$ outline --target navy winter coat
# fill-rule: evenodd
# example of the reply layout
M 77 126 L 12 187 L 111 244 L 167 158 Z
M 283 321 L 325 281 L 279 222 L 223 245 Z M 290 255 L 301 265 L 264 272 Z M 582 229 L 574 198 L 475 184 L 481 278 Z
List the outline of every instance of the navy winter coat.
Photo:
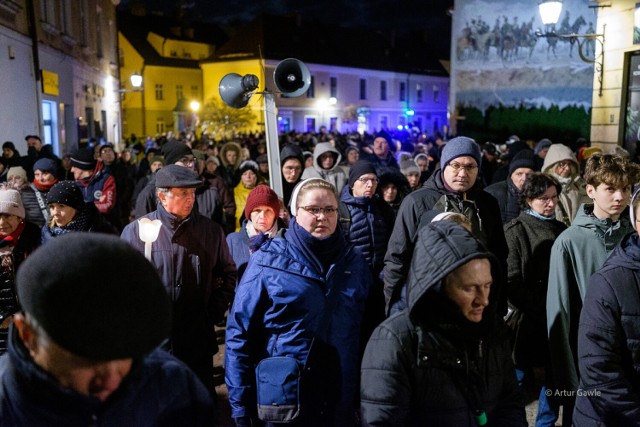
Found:
M 577 426 L 636 426 L 640 424 L 640 242 L 637 232 L 633 232 L 625 237 L 614 250 L 601 269 L 591 276 L 586 293 L 580 318 L 578 337 L 578 360 L 580 375 L 580 386 L 576 395 L 576 401 L 573 416 L 573 423 Z
M 248 417 L 257 418 L 256 403 L 255 365 L 262 359 L 272 356 L 294 357 L 303 366 L 311 345 L 311 343 L 319 328 L 328 292 L 338 292 L 328 323 L 316 341 L 320 340 L 337 359 L 332 362 L 322 359 L 314 366 L 315 376 L 331 384 L 330 378 L 339 377 L 329 390 L 321 391 L 322 387 L 311 386 L 303 396 L 303 405 L 318 407 L 334 398 L 338 399 L 326 408 L 335 412 L 335 417 L 328 425 L 338 426 L 353 425 L 358 391 L 358 363 L 360 324 L 364 305 L 371 282 L 369 268 L 361 254 L 349 244 L 342 245 L 334 263 L 324 277 L 314 262 L 296 244 L 288 229 L 283 236 L 268 241 L 256 252 L 252 254 L 242 279 L 237 288 L 234 302 L 229 314 L 226 332 L 225 375 L 233 418 Z M 311 411 L 306 425 L 321 423 L 319 413 Z
M 70 427 L 84 427 L 88 426 L 105 427 L 135 426 L 140 427 L 213 426 L 215 412 L 214 405 L 209 394 L 202 384 L 186 366 L 162 350 L 155 350 L 139 360 L 135 360 L 131 371 L 121 384 L 119 389 L 104 403 L 90 396 L 80 394 L 61 385 L 50 375 L 35 364 L 19 338 L 16 329 L 12 327 L 10 331 L 11 339 L 8 352 L 0 360 L 0 427 L 28 426 L 33 427 L 63 426 Z

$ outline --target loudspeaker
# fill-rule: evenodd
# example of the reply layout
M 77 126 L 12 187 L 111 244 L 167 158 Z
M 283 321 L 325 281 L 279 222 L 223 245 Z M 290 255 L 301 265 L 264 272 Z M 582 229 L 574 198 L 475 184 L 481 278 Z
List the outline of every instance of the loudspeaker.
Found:
M 224 103 L 229 106 L 235 108 L 242 108 L 247 105 L 253 93 L 258 87 L 259 81 L 257 76 L 250 74 L 242 76 L 235 73 L 231 73 L 224 76 L 220 82 L 219 87 L 219 93 Z
M 280 62 L 276 67 L 274 73 L 274 81 L 276 86 L 281 93 L 290 97 L 296 97 L 305 93 L 311 84 L 311 76 L 309 70 L 305 64 L 297 59 L 293 58 L 289 58 Z

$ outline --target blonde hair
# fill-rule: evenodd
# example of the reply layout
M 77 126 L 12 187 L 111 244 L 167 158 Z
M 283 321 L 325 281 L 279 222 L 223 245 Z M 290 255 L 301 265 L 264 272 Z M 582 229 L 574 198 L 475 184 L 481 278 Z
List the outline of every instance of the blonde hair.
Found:
M 335 186 L 327 181 L 317 178 L 311 178 L 300 182 L 294 189 L 292 193 L 291 204 L 291 214 L 295 216 L 298 207 L 305 194 L 312 190 L 318 189 L 330 191 L 335 198 L 337 203 L 339 200 L 338 193 Z

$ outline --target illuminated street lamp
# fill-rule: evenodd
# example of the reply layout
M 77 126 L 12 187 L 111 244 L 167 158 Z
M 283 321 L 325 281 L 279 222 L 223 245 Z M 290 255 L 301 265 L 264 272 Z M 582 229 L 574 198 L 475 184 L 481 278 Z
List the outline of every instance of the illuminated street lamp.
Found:
M 198 112 L 200 108 L 200 104 L 201 103 L 196 100 L 192 100 L 189 105 L 193 113 L 192 120 L 192 129 L 194 133 L 196 132 L 196 128 L 198 124 L 198 117 L 197 112 Z
M 558 0 L 546 0 L 539 3 L 539 10 L 542 21 L 544 25 L 554 25 L 558 22 L 562 9 L 562 1 Z
M 137 73 L 132 74 L 130 78 L 130 80 L 131 84 L 134 89 L 140 89 L 142 85 L 143 80 L 142 75 L 141 75 L 136 72 Z

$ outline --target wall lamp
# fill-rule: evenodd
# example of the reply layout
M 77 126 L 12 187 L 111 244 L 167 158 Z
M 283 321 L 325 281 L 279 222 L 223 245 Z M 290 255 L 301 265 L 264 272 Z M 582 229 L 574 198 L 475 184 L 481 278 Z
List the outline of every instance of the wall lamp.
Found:
M 136 72 L 136 73 L 132 74 L 130 78 L 130 82 L 133 89 L 120 89 L 119 91 L 120 93 L 135 92 L 142 91 L 143 89 L 142 85 L 143 79 L 142 75 L 141 75 Z
M 604 63 L 604 48 L 606 23 L 603 27 L 602 34 L 592 33 L 577 33 L 573 30 L 562 28 L 560 33 L 555 32 L 555 27 L 560 17 L 563 5 L 562 0 L 543 0 L 539 2 L 539 10 L 545 29 L 552 28 L 552 30 L 543 33 L 539 28 L 536 32 L 536 37 L 564 39 L 568 40 L 572 44 L 577 43 L 578 47 L 578 54 L 581 60 L 585 62 L 594 64 L 595 70 L 598 76 L 599 89 L 598 94 L 602 97 L 603 85 Z M 585 46 L 593 46 L 596 41 L 600 44 L 599 54 L 595 54 L 595 48 L 591 48 L 595 57 L 586 56 L 584 50 Z M 592 2 L 588 8 L 602 8 L 611 6 L 611 2 Z

